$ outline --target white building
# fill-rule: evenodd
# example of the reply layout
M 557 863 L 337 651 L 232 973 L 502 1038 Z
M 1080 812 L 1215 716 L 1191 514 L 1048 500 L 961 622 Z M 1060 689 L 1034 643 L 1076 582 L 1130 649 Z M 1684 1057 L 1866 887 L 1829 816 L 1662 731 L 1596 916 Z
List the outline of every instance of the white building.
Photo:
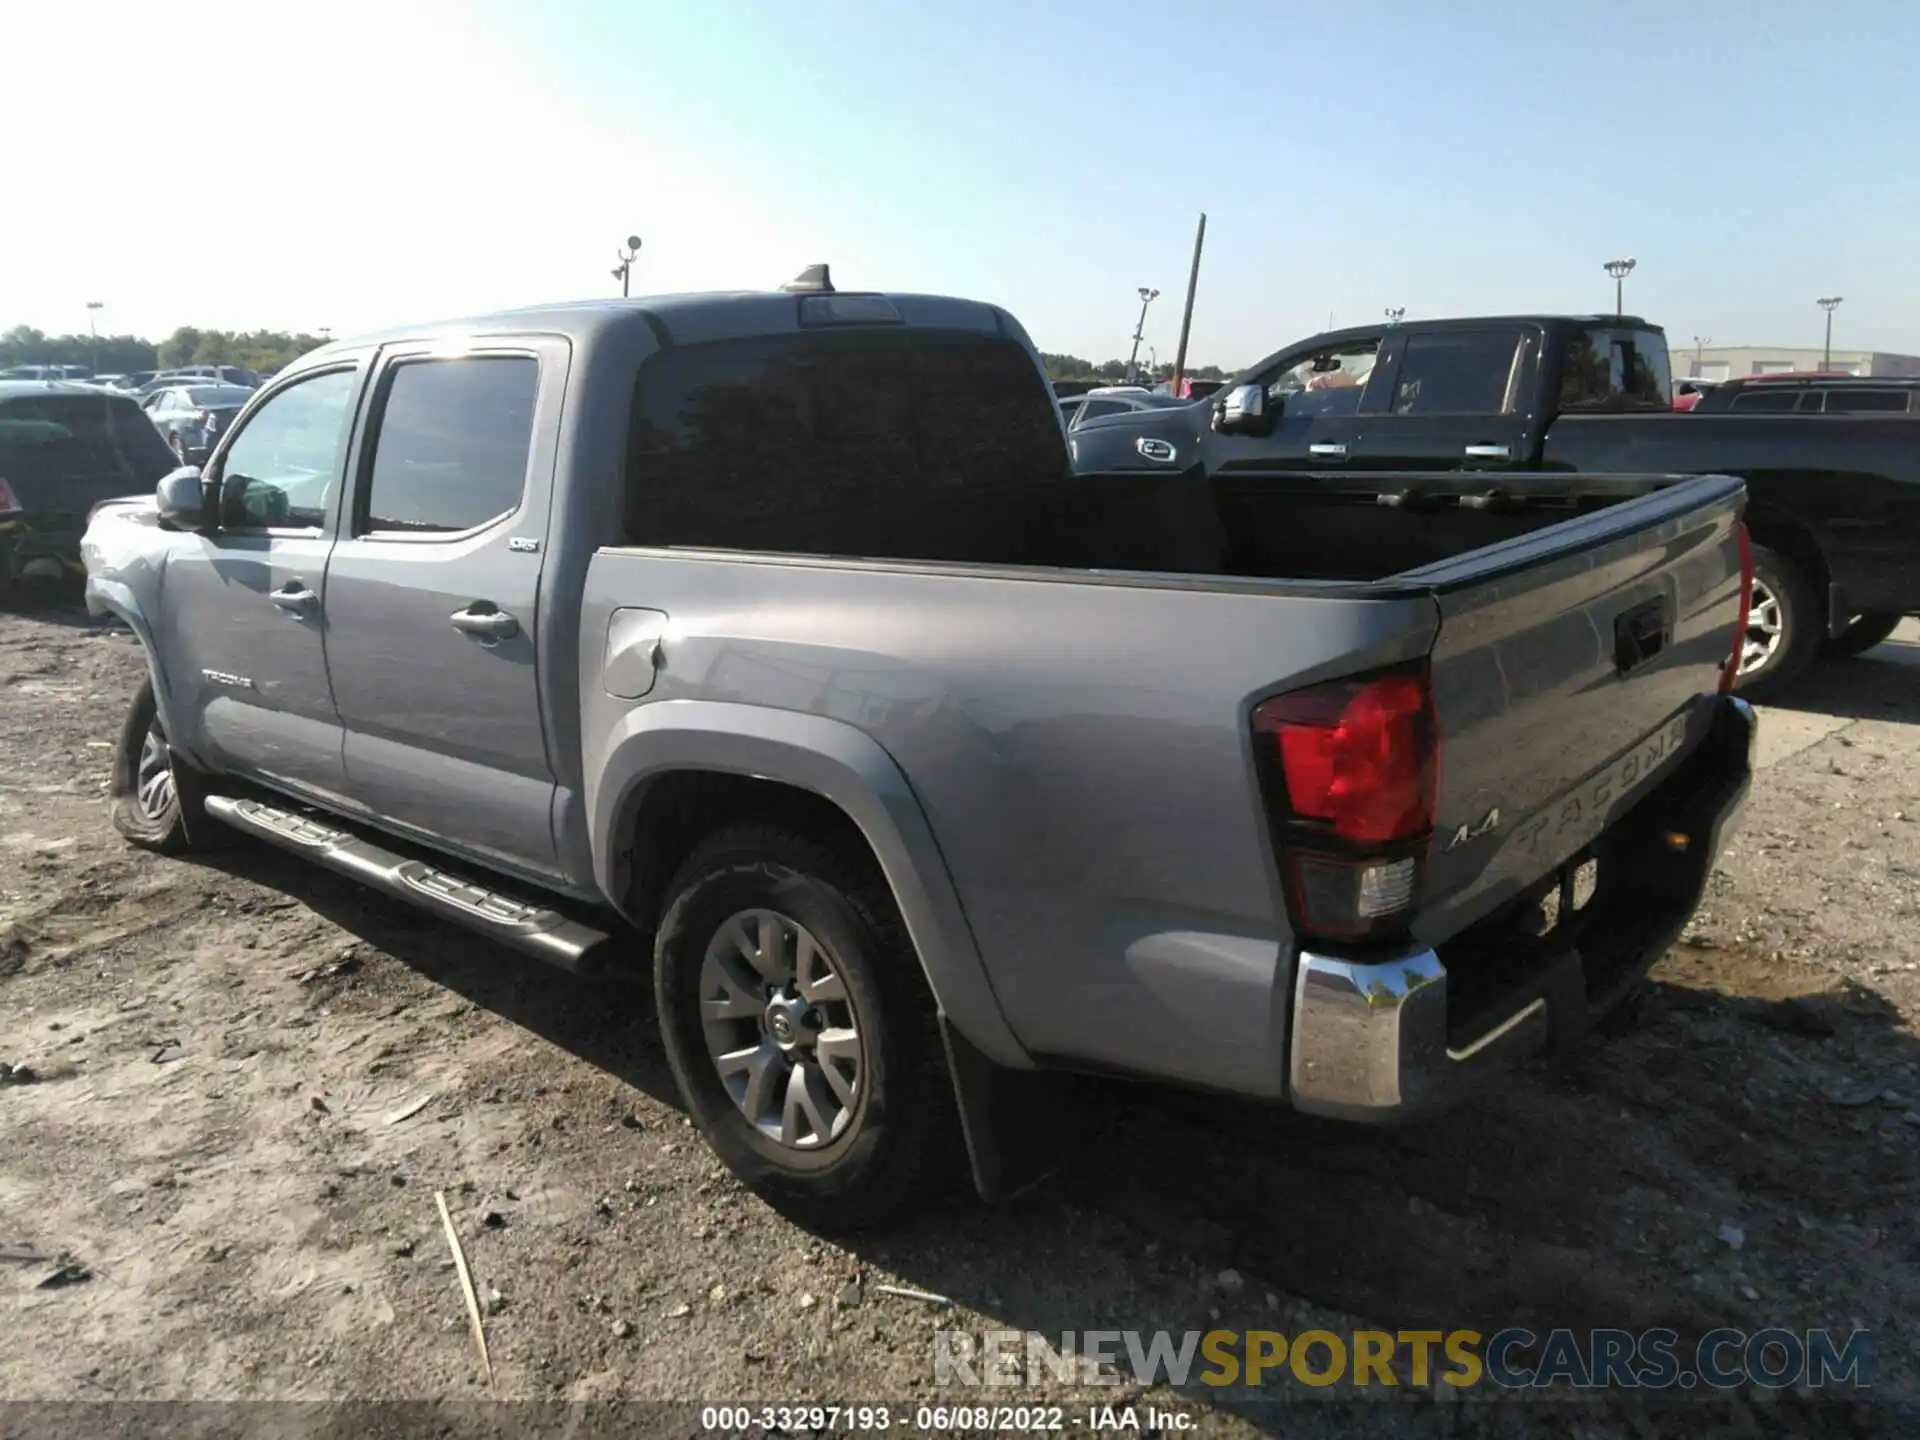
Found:
M 1668 336 L 1674 378 L 1696 378 L 1716 382 L 1749 375 L 1827 370 L 1860 376 L 1895 376 L 1920 375 L 1920 356 L 1895 353 L 1835 349 L 1824 366 L 1821 347 L 1710 346 L 1698 347 L 1681 344 Z

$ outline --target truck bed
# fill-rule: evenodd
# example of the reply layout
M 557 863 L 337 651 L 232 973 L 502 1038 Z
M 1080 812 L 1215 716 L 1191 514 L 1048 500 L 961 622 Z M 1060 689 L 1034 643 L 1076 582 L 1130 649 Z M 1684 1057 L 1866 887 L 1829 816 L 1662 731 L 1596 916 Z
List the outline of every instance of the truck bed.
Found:
M 783 713 L 837 724 L 872 740 L 898 766 L 938 845 L 1004 1014 L 1029 1051 L 1168 1074 L 1252 1094 L 1280 1093 L 1291 932 L 1255 770 L 1252 707 L 1274 694 L 1393 665 L 1426 664 L 1442 741 L 1433 842 L 1416 930 L 1430 944 L 1462 929 L 1563 864 L 1700 740 L 1739 607 L 1738 480 L 1589 476 L 1514 510 L 1460 508 L 1482 481 L 1404 473 L 1269 488 L 1256 535 L 1160 477 L 1060 490 L 990 518 L 1017 529 L 1033 567 L 964 563 L 989 520 L 955 525 L 950 562 L 632 549 L 601 550 L 590 564 L 582 615 L 586 774 L 620 770 L 619 750 L 639 729 L 713 727 L 738 714 L 757 737 L 777 736 Z M 618 699 L 600 677 L 636 673 L 622 616 L 665 611 L 661 624 L 633 626 L 651 688 L 644 699 Z M 1658 652 L 1620 669 L 1615 625 L 1625 613 L 1660 617 Z M 1652 740 L 1659 753 L 1568 817 L 1568 796 Z M 1305 571 L 1280 579 L 1235 573 L 1230 560 L 1252 538 L 1265 568 Z M 1474 843 L 1446 845 L 1465 826 Z

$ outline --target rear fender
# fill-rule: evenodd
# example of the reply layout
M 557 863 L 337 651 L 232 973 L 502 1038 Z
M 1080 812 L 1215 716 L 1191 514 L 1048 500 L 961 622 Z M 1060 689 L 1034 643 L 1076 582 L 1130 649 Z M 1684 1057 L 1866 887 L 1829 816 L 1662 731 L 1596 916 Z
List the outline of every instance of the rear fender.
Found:
M 637 706 L 623 713 L 585 761 L 589 785 L 588 822 L 596 885 L 616 905 L 627 893 L 627 838 L 650 782 L 680 770 L 715 771 L 774 781 L 816 794 L 842 811 L 862 833 L 891 889 L 945 1022 L 995 1065 L 1027 1070 L 1033 1066 L 1001 1012 L 943 858 L 915 795 L 893 758 L 874 739 L 845 722 L 798 712 L 701 700 L 670 700 Z

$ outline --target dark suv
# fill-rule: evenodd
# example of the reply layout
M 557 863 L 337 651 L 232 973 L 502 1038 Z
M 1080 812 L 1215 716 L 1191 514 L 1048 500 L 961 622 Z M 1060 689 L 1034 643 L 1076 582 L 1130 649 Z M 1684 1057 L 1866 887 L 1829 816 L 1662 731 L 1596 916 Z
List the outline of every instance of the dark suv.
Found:
M 1863 414 L 1920 416 L 1920 377 L 1860 377 L 1836 374 L 1742 377 L 1705 387 L 1691 412 L 1697 414 L 1721 412 Z

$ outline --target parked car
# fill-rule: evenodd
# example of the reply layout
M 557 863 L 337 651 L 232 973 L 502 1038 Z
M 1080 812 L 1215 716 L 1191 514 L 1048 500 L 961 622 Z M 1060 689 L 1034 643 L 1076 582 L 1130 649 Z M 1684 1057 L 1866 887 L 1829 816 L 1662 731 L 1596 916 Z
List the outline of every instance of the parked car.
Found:
M 229 426 L 255 392 L 244 387 L 215 384 L 181 384 L 153 391 L 142 404 L 144 410 L 181 465 L 196 464 L 210 452 L 220 433 Z
M 258 378 L 253 372 L 237 366 L 202 365 L 159 371 L 139 388 L 138 395 L 143 400 L 159 389 L 182 385 L 201 384 L 222 384 L 239 386 L 245 388 L 258 388 Z
M 135 371 L 114 378 L 113 382 L 116 388 L 131 392 L 137 391 L 156 378 L 158 371 Z
M 1060 1155 L 1059 1074 L 1093 1067 L 1262 1098 L 1353 1121 L 1417 1116 L 1542 1047 L 1573 1043 L 1623 999 L 1687 922 L 1748 784 L 1754 716 L 1728 689 L 1744 607 L 1743 484 L 1729 477 L 1564 476 L 1536 481 L 1524 507 L 1477 507 L 1481 477 L 1416 469 L 1264 487 L 1265 580 L 1244 578 L 1230 517 L 1176 473 L 1075 479 L 1038 355 L 1012 316 L 964 299 L 833 292 L 818 266 L 806 290 L 546 306 L 330 344 L 293 362 L 221 438 L 204 471 L 174 471 L 150 498 L 102 506 L 86 532 L 89 607 L 130 624 L 150 662 L 112 763 L 113 820 L 133 843 L 176 852 L 236 829 L 562 967 L 649 963 L 665 1052 L 693 1121 L 744 1184 L 821 1228 L 874 1224 L 945 1184 L 963 1132 L 982 1194 L 1007 1194 Z
M 1188 404 L 1193 402 L 1172 396 L 1156 394 L 1137 388 L 1108 387 L 1091 390 L 1082 396 L 1061 400 L 1059 404 L 1069 430 L 1083 420 L 1115 415 L 1130 415 L 1140 411 Z
M 1782 374 L 1741 378 L 1723 383 L 1703 395 L 1694 413 L 1857 414 L 1920 416 L 1920 377 L 1858 377 L 1829 374 Z
M 18 581 L 79 576 L 80 539 L 89 509 L 100 501 L 149 491 L 176 463 L 134 401 L 104 390 L 62 382 L 0 381 L 0 523 L 6 530 L 4 566 L 0 566 L 0 591 L 11 590 Z
M 1757 579 L 1740 684 L 1745 689 L 1788 682 L 1819 657 L 1855 655 L 1888 637 L 1904 615 L 1920 612 L 1920 452 L 1913 423 L 1902 413 L 1804 414 L 1720 413 L 1721 396 L 1755 395 L 1798 406 L 1803 389 L 1771 377 L 1712 388 L 1691 415 L 1673 413 L 1665 332 L 1637 318 L 1521 316 L 1420 322 L 1333 332 L 1290 344 L 1242 374 L 1210 405 L 1083 423 L 1073 433 L 1076 468 L 1085 475 L 1173 467 L 1236 490 L 1315 470 L 1446 469 L 1480 472 L 1487 504 L 1529 504 L 1537 486 L 1560 487 L 1566 473 L 1603 475 L 1622 470 L 1736 474 L 1748 482 Z M 1826 375 L 1808 383 L 1819 393 L 1866 394 L 1892 384 Z M 1348 374 L 1358 383 L 1315 388 L 1315 377 Z

